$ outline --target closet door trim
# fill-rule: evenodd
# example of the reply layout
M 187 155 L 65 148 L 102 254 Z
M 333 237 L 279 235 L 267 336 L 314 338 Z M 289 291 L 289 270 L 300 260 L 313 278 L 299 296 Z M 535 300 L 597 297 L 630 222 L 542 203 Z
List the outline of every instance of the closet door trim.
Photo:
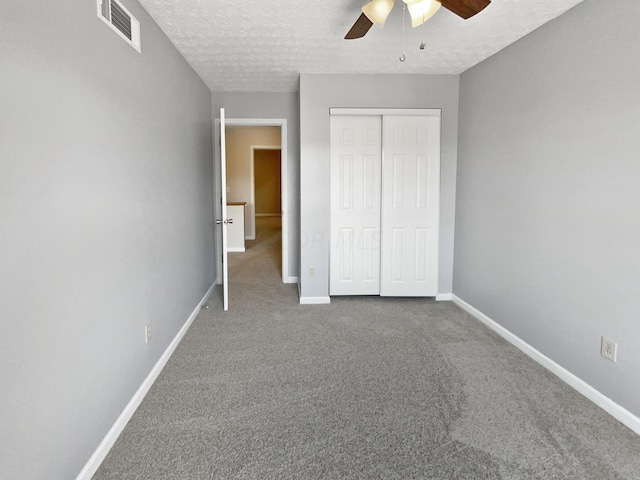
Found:
M 382 108 L 339 108 L 335 107 L 329 110 L 330 115 L 342 115 L 363 116 L 367 115 L 382 116 L 434 116 L 441 117 L 441 109 L 404 109 Z

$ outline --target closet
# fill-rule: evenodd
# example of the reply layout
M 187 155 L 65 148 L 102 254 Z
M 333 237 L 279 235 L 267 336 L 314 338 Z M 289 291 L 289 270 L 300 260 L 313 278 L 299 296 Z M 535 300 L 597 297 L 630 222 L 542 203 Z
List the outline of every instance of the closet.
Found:
M 345 113 L 341 110 L 333 110 L 330 117 L 331 139 L 331 212 L 330 277 L 330 295 L 433 296 L 438 294 L 438 261 L 440 177 L 440 110 L 422 110 L 413 114 L 399 114 Z

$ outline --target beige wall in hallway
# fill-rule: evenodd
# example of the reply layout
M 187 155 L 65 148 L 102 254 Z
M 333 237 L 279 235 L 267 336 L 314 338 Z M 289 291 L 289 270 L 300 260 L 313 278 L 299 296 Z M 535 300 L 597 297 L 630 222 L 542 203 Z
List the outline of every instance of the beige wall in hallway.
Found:
M 242 127 L 226 126 L 227 180 L 227 201 L 232 202 L 246 202 L 245 215 L 245 235 L 251 238 L 255 237 L 255 225 L 254 218 L 255 206 L 252 200 L 251 163 L 251 146 L 266 146 L 278 148 L 281 146 L 280 127 Z

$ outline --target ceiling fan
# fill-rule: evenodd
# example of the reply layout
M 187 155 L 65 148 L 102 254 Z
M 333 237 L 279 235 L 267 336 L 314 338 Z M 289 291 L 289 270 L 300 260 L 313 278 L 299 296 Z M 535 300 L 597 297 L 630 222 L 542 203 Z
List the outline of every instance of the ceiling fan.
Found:
M 464 19 L 468 19 L 481 11 L 492 2 L 490 0 L 403 0 L 407 5 L 412 21 L 412 26 L 416 27 L 420 25 L 430 18 L 442 6 Z M 362 13 L 344 38 L 346 39 L 354 39 L 363 37 L 374 24 L 381 27 L 383 26 L 394 5 L 394 0 L 372 0 L 362 8 Z

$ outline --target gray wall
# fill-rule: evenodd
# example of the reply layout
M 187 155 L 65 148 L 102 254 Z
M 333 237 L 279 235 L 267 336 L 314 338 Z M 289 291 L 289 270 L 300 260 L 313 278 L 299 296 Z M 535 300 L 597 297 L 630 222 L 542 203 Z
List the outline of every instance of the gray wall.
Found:
M 636 415 L 640 415 L 640 222 L 640 87 L 640 30 L 636 21 L 640 14 L 640 3 L 635 0 L 610 2 L 586 1 L 461 76 L 459 153 L 454 282 L 454 293 Z M 600 338 L 603 334 L 619 343 L 617 365 L 599 356 Z
M 301 166 L 300 170 L 301 212 L 301 249 L 300 290 L 303 297 L 328 297 L 330 217 L 330 144 L 329 111 L 330 107 L 430 108 L 442 108 L 441 159 L 440 276 L 439 282 L 440 293 L 452 293 L 453 249 L 458 117 L 459 76 L 454 75 L 338 75 L 302 74 L 300 82 L 300 110 Z M 309 267 L 314 267 L 315 277 L 308 277 Z
M 289 268 L 288 277 L 297 277 L 299 269 L 299 204 L 300 200 L 299 179 L 299 155 L 300 147 L 298 93 L 236 93 L 212 92 L 212 99 L 213 110 L 215 118 L 219 118 L 220 108 L 225 108 L 225 117 L 232 119 L 258 118 L 287 119 L 287 124 L 288 186 L 288 205 L 289 223 L 288 228 Z
M 144 11 L 134 0 L 123 1 L 142 24 L 142 54 L 137 53 L 96 16 L 96 1 L 61 0 L 53 9 L 37 0 L 5 0 L 0 3 L 0 479 L 74 479 L 213 281 L 212 136 L 210 92 Z M 152 343 L 144 344 L 144 324 L 151 322 L 153 330 Z

